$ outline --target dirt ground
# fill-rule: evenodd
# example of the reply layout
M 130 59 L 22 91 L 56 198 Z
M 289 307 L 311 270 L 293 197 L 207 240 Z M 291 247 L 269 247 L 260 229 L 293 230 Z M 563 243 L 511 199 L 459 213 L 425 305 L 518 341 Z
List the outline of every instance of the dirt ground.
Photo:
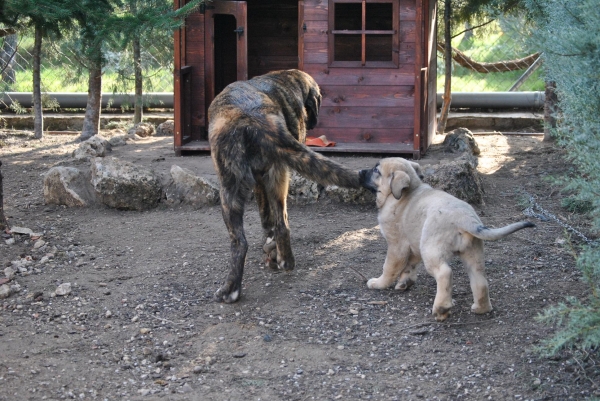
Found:
M 368 290 L 362 276 L 377 277 L 381 272 L 387 247 L 378 230 L 375 206 L 338 204 L 321 201 L 308 205 L 290 205 L 289 215 L 297 267 L 290 275 L 262 268 L 261 227 L 255 203 L 248 205 L 245 223 L 249 244 L 242 300 L 232 306 L 213 302 L 212 297 L 228 270 L 229 242 L 218 206 L 195 210 L 186 206 L 161 206 L 148 212 L 125 212 L 102 207 L 68 208 L 44 204 L 41 176 L 51 167 L 65 160 L 77 144 L 73 136 L 49 136 L 40 142 L 33 139 L 31 133 L 0 131 L 0 146 L 6 210 L 11 226 L 26 227 L 41 235 L 42 243 L 25 235 L 4 235 L 0 243 L 0 263 L 3 269 L 17 261 L 24 266 L 9 285 L 19 285 L 21 290 L 0 302 L 0 400 L 156 400 L 348 400 L 353 399 L 392 400 L 580 400 L 599 395 L 596 356 L 565 352 L 553 358 L 542 357 L 533 349 L 553 331 L 534 319 L 541 311 L 571 295 L 583 296 L 587 290 L 573 261 L 572 250 L 583 242 L 554 221 L 533 219 L 538 228 L 520 231 L 501 241 L 486 243 L 486 263 L 494 311 L 484 316 L 470 314 L 471 294 L 468 279 L 458 260 L 453 263 L 455 308 L 449 320 L 439 324 L 430 316 L 436 282 L 421 269 L 418 283 L 407 292 Z M 485 188 L 485 205 L 475 206 L 487 226 L 500 226 L 526 218 L 527 194 L 535 196 L 539 205 L 590 237 L 590 224 L 584 215 L 571 214 L 559 205 L 563 195 L 544 178 L 569 171 L 560 150 L 541 142 L 541 137 L 489 135 L 476 137 L 482 152 L 479 165 Z M 113 155 L 167 173 L 173 163 L 214 178 L 209 156 L 174 157 L 171 138 L 153 138 L 115 149 Z M 335 157 L 339 161 L 354 168 L 372 167 L 377 157 Z M 54 296 L 58 285 L 71 282 L 70 295 Z

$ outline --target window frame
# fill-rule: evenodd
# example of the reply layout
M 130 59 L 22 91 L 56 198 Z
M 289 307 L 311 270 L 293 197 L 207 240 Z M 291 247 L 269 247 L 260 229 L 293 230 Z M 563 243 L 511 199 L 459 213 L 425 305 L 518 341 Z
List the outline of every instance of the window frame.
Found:
M 399 0 L 329 0 L 328 19 L 328 67 L 365 68 L 399 68 L 399 46 L 400 42 L 399 33 Z M 335 3 L 358 3 L 362 4 L 362 30 L 335 30 Z M 392 30 L 366 30 L 366 3 L 392 3 Z M 357 35 L 361 34 L 361 60 L 353 61 L 337 61 L 334 59 L 335 51 L 335 35 Z M 392 35 L 392 61 L 366 61 L 366 35 L 376 35 Z

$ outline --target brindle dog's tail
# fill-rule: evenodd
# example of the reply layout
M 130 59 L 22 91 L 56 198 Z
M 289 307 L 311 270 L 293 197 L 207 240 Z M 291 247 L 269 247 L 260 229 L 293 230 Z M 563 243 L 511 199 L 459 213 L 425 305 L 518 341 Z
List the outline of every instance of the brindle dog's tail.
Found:
M 315 152 L 306 146 L 287 136 L 286 140 L 282 140 L 277 150 L 278 155 L 281 160 L 284 160 L 287 166 L 306 178 L 317 182 L 322 185 L 335 185 L 348 188 L 360 188 L 358 171 L 351 170 Z

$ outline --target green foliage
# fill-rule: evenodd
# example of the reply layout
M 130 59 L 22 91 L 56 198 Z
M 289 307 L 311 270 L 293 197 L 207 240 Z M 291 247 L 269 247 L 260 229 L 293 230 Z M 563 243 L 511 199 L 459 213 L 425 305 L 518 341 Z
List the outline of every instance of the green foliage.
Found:
M 539 28 L 533 38 L 544 52 L 544 61 L 548 79 L 556 82 L 560 109 L 559 124 L 555 134 L 560 144 L 566 148 L 569 158 L 578 169 L 578 174 L 571 179 L 564 189 L 576 193 L 570 202 L 589 207 L 595 230 L 600 230 L 600 150 L 600 71 L 597 67 L 600 63 L 600 9 L 596 0 L 549 0 L 543 1 L 527 0 L 529 9 Z M 578 267 L 582 270 L 585 282 L 589 285 L 589 295 L 578 299 L 572 298 L 548 311 L 540 318 L 544 321 L 556 323 L 560 330 L 546 345 L 549 352 L 555 352 L 562 347 L 579 347 L 584 349 L 598 346 L 600 341 L 600 249 L 596 247 L 589 247 L 578 256 Z

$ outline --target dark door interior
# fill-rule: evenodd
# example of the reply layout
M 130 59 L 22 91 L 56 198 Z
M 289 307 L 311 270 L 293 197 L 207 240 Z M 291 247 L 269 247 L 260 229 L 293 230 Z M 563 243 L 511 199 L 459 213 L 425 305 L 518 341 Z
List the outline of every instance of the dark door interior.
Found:
M 233 15 L 223 14 L 218 14 L 214 16 L 214 67 L 215 79 L 214 77 L 215 96 L 219 93 L 229 84 L 237 80 L 237 53 L 236 48 L 237 46 L 236 19 Z

